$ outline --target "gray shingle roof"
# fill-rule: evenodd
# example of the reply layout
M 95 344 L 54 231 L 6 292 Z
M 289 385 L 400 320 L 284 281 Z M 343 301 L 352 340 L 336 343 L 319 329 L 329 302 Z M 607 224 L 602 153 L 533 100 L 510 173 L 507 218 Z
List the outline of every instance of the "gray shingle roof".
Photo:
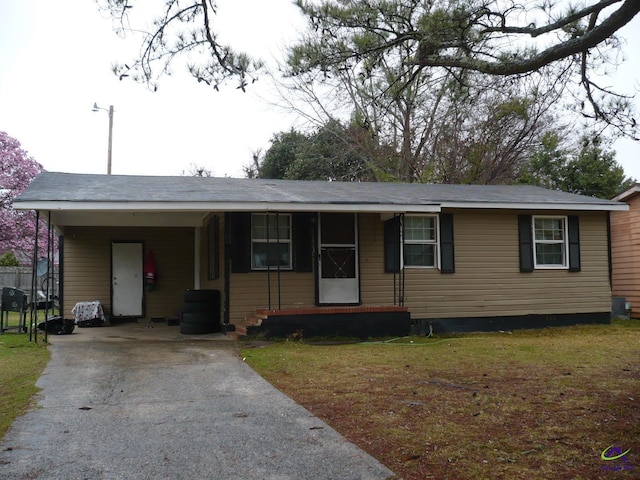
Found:
M 622 205 L 618 202 L 525 185 L 456 185 L 432 184 L 364 183 L 254 179 L 151 176 L 103 175 L 42 172 L 15 201 L 16 206 L 28 202 L 103 202 L 110 203 L 117 202 L 206 203 L 229 202 L 235 203 L 332 204 L 410 205 L 449 204 L 466 204 L 477 207 L 481 204 L 538 204 L 542 207 L 558 205 L 579 206 L 606 210 Z

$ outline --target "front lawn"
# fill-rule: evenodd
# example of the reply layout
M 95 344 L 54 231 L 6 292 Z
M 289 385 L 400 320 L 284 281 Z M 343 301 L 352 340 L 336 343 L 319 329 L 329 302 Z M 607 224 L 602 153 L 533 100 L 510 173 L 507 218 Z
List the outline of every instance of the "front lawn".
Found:
M 25 412 L 32 400 L 32 395 L 38 391 L 35 385 L 49 359 L 49 352 L 39 336 L 39 343 L 30 342 L 28 334 L 6 333 L 0 335 L 0 439 L 2 438 L 15 418 Z M 10 325 L 17 325 L 17 321 L 12 319 Z
M 640 467 L 640 320 L 615 320 L 611 325 L 581 326 L 495 333 L 477 333 L 434 338 L 414 337 L 388 341 L 332 345 L 309 340 L 265 343 L 241 342 L 241 355 L 267 380 L 405 479 L 552 479 L 639 478 Z M 610 459 L 629 450 L 618 459 Z

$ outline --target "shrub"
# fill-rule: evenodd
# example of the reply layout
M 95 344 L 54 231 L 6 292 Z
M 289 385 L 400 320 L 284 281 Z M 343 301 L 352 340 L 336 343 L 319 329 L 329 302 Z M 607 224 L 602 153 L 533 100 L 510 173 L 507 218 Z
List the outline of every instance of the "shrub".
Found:
M 0 256 L 0 266 L 19 266 L 19 262 L 14 253 L 12 252 L 7 252 L 1 255 Z

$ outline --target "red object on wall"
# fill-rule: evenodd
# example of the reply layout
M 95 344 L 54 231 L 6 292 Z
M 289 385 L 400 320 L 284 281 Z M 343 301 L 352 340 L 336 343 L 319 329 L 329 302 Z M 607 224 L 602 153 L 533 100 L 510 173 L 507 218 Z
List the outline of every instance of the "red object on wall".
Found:
M 144 273 L 145 285 L 149 287 L 155 286 L 158 277 L 157 272 L 154 255 L 152 250 L 149 250 L 147 253 L 144 265 Z

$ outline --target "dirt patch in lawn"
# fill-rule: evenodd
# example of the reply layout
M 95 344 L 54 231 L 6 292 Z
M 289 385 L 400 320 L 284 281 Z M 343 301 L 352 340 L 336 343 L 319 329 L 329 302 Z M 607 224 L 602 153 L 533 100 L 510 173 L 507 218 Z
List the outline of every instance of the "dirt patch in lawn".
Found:
M 337 345 L 313 345 L 302 342 L 279 342 L 242 351 L 248 362 L 269 381 L 405 479 L 517 479 L 546 478 L 563 479 L 636 478 L 640 477 L 640 336 L 640 321 L 617 321 L 609 326 L 585 326 L 488 334 L 459 335 L 446 338 L 407 338 L 384 342 Z

